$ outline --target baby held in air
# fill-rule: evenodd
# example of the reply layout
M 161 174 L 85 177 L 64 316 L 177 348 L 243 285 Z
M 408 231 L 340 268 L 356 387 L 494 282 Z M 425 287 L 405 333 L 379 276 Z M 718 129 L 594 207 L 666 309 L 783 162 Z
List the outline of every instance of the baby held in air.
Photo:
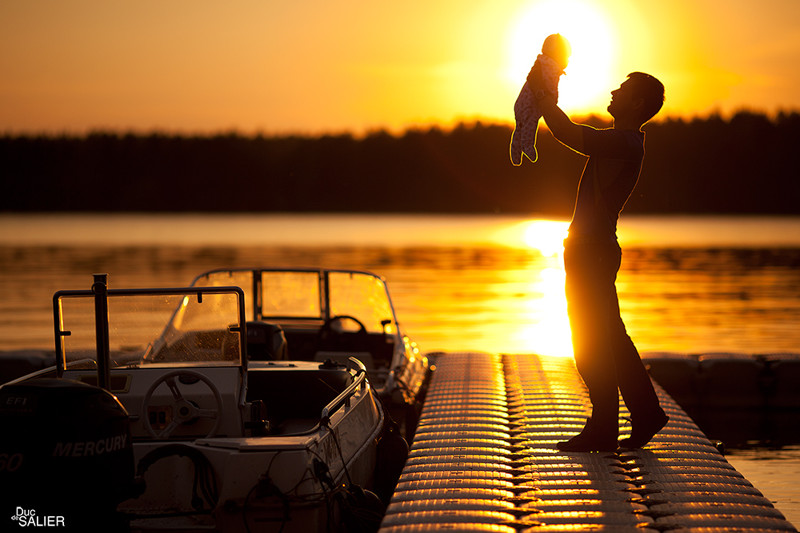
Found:
M 533 162 L 537 161 L 536 140 L 539 119 L 541 115 L 535 96 L 526 81 L 514 105 L 516 127 L 513 133 L 510 148 L 510 154 L 512 162 L 515 166 L 521 165 L 523 153 Z M 559 34 L 554 34 L 547 37 L 544 42 L 541 53 L 537 58 L 533 68 L 540 67 L 546 91 L 557 96 L 557 91 L 559 79 L 568 63 L 571 50 L 569 42 Z

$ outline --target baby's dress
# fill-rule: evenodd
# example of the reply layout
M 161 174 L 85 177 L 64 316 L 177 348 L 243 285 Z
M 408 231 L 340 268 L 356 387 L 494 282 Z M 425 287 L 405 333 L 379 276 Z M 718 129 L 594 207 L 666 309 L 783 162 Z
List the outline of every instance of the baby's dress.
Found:
M 513 133 L 510 148 L 510 155 L 512 163 L 516 166 L 522 165 L 522 155 L 524 154 L 533 162 L 537 161 L 536 140 L 539 120 L 542 116 L 532 90 L 526 81 L 514 105 L 516 127 Z M 554 59 L 541 53 L 536 60 L 541 67 L 544 89 L 552 94 L 556 94 L 559 78 L 564 72 Z

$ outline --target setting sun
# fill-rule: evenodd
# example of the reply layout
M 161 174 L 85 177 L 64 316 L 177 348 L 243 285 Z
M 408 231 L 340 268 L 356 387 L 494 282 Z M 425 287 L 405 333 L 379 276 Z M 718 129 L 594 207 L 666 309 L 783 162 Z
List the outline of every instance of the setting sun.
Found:
M 536 3 L 521 13 L 514 21 L 508 44 L 509 48 L 509 61 L 507 75 L 510 82 L 521 86 L 537 55 L 541 53 L 542 42 L 549 34 L 560 33 L 569 40 L 572 48 L 572 55 L 565 75 L 561 79 L 559 87 L 559 102 L 565 110 L 584 112 L 604 110 L 607 104 L 616 62 L 617 47 L 614 39 L 615 31 L 609 18 L 595 4 L 581 0 L 550 0 Z

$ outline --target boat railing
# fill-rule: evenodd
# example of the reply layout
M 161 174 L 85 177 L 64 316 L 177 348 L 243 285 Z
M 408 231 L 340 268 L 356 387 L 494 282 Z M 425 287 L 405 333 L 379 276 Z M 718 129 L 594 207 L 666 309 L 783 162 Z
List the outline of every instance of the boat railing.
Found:
M 349 407 L 350 399 L 358 389 L 366 386 L 367 373 L 366 368 L 362 362 L 354 357 L 350 357 L 349 360 L 354 366 L 356 370 L 356 375 L 353 382 L 322 409 L 320 417 L 321 421 L 321 425 L 327 425 L 331 414 L 343 406 Z

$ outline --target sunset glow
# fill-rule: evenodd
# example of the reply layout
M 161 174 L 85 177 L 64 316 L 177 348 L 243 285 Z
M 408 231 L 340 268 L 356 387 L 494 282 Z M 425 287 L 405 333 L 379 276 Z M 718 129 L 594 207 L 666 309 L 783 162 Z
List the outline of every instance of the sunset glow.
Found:
M 521 222 L 504 224 L 492 233 L 491 239 L 494 243 L 515 248 L 525 248 L 538 251 L 543 257 L 551 257 L 561 254 L 563 247 L 563 241 L 567 236 L 568 222 L 562 221 L 538 219 L 540 220 L 528 220 Z
M 563 241 L 567 236 L 567 231 L 568 223 L 560 221 L 536 220 L 523 223 L 523 242 L 529 247 L 537 250 L 546 257 L 560 254 L 563 249 Z
M 573 55 L 560 89 L 560 103 L 569 114 L 604 113 L 611 93 L 630 71 L 650 72 L 666 83 L 667 99 L 662 116 L 694 116 L 720 112 L 727 115 L 744 108 L 770 113 L 800 108 L 800 35 L 796 31 L 800 2 L 792 0 L 732 0 L 649 2 L 630 0 L 480 0 L 473 2 L 409 0 L 400 8 L 390 3 L 355 0 L 342 4 L 317 0 L 283 3 L 246 0 L 229 5 L 207 0 L 108 2 L 97 0 L 47 3 L 12 0 L 0 3 L 0 132 L 83 132 L 99 130 L 205 133 L 224 131 L 276 133 L 368 132 L 383 128 L 395 132 L 412 127 L 436 125 L 448 127 L 462 121 L 513 122 L 513 104 L 546 34 L 560 32 L 572 42 Z
M 521 16 L 516 20 L 509 41 L 509 80 L 516 86 L 523 82 L 536 57 L 541 51 L 543 41 L 549 34 L 559 33 L 568 39 L 572 48 L 572 55 L 568 66 L 559 86 L 559 101 L 564 109 L 585 112 L 601 110 L 608 104 L 609 90 L 613 83 L 612 76 L 617 60 L 618 49 L 615 43 L 615 29 L 604 13 L 585 0 L 550 0 L 535 3 Z

